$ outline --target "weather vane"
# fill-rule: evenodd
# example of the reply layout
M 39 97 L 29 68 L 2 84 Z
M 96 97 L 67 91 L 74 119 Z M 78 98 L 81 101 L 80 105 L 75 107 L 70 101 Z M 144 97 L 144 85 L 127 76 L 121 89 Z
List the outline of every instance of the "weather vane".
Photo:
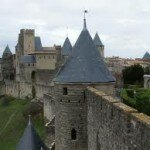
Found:
M 85 18 L 85 14 L 89 12 L 86 10 L 84 10 L 84 20 Z

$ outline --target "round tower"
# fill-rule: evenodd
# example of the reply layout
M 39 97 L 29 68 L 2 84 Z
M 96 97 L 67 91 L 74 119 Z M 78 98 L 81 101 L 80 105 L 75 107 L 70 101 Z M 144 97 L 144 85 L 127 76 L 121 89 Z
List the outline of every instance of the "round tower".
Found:
M 71 56 L 67 59 L 66 63 L 62 66 L 60 70 L 54 79 L 55 87 L 54 89 L 55 93 L 55 108 L 56 112 L 55 119 L 55 146 L 56 150 L 87 150 L 87 121 L 87 113 L 86 88 L 87 86 L 102 87 L 107 83 L 107 86 L 113 85 L 115 80 L 108 70 L 95 45 L 94 44 L 92 39 L 86 27 L 86 21 L 84 17 L 84 27 L 78 39 L 73 48 Z
M 9 46 L 7 45 L 3 53 L 2 58 L 2 73 L 3 79 L 12 80 L 14 79 L 14 68 L 13 59 L 13 55 L 11 51 L 10 50 Z
M 102 56 L 103 59 L 104 57 L 104 47 L 103 43 L 102 43 L 100 38 L 98 34 L 99 33 L 96 33 L 94 38 L 93 41 L 95 45 L 99 51 L 101 56 Z

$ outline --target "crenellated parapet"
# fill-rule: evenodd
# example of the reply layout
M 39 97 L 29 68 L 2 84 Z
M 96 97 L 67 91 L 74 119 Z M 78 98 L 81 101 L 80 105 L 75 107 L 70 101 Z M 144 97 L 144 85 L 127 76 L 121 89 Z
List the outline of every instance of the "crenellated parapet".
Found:
M 88 143 L 88 150 L 107 149 L 115 150 L 120 149 L 131 149 L 142 150 L 140 149 L 148 150 L 150 146 L 150 117 L 144 114 L 140 113 L 139 113 L 134 109 L 126 105 L 112 97 L 101 92 L 93 88 L 89 87 L 87 90 L 86 94 L 87 100 L 87 115 Z

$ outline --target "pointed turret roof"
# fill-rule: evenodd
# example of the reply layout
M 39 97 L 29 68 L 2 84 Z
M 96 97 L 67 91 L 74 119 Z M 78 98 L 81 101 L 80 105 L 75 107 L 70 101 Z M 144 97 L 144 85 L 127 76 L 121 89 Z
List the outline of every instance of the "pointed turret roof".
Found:
M 96 33 L 94 38 L 93 41 L 96 46 L 103 46 L 103 45 L 99 36 L 98 33 Z
M 65 39 L 64 45 L 63 43 L 62 52 L 61 50 L 62 55 L 68 55 L 69 56 L 71 54 L 72 50 L 72 46 L 70 41 L 68 37 Z
M 47 150 L 46 146 L 44 144 L 37 133 L 36 132 L 32 124 L 30 119 L 29 118 L 29 122 L 23 134 L 23 135 L 20 140 L 17 146 L 16 150 L 42 150 L 40 149 L 44 150 Z
M 41 38 L 37 36 L 35 38 L 35 50 L 37 50 L 38 51 L 43 49 L 42 46 Z
M 85 19 L 84 22 L 84 27 L 78 39 L 73 48 L 72 53 L 60 70 L 56 76 L 53 81 L 57 83 L 101 83 L 114 82 L 115 80 L 114 78 L 109 71 L 101 56 L 100 55 L 98 50 L 94 44 L 92 39 L 85 25 Z
M 10 50 L 9 46 L 7 45 L 3 53 L 4 54 L 8 53 L 6 54 L 12 54 L 12 52 Z
M 147 52 L 146 52 L 143 57 L 143 59 L 150 59 L 150 54 Z

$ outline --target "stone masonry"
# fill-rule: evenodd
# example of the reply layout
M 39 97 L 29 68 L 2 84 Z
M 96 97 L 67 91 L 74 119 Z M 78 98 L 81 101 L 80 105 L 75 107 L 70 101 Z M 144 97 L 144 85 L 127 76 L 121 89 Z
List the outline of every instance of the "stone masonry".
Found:
M 150 146 L 150 117 L 141 113 L 139 113 L 134 109 L 130 107 L 103 93 L 93 88 L 89 87 L 86 94 L 87 100 L 87 119 L 88 141 L 88 150 L 142 150 L 149 150 Z

